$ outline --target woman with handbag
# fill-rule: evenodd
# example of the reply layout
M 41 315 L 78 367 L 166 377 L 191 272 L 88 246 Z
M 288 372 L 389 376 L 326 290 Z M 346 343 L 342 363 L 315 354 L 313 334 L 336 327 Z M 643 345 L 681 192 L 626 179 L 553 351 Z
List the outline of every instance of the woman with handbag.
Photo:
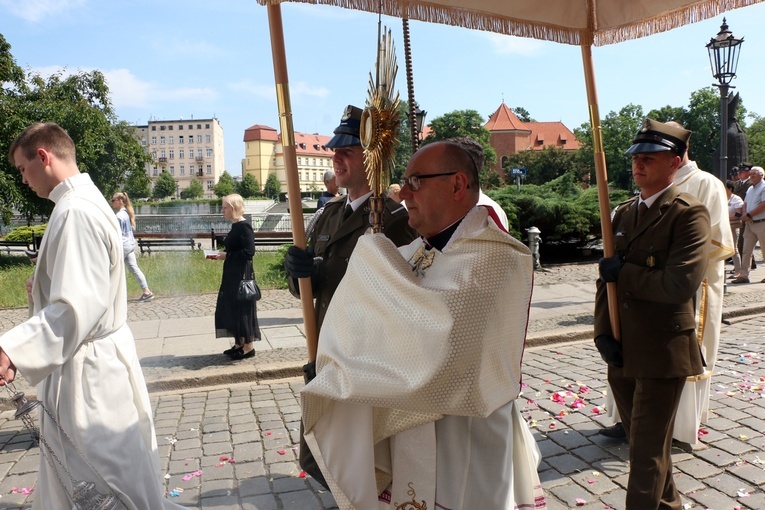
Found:
M 219 252 L 216 258 L 224 261 L 222 279 L 217 299 L 215 318 L 216 338 L 234 337 L 234 346 L 222 352 L 235 360 L 251 358 L 255 355 L 253 342 L 261 339 L 256 310 L 257 296 L 252 294 L 240 296 L 240 286 L 243 280 L 252 280 L 252 285 L 257 289 L 252 272 L 251 260 L 255 251 L 253 229 L 243 218 L 244 204 L 242 197 L 236 193 L 223 197 L 222 204 L 224 217 L 232 222 L 231 228 L 225 239 L 225 252 Z

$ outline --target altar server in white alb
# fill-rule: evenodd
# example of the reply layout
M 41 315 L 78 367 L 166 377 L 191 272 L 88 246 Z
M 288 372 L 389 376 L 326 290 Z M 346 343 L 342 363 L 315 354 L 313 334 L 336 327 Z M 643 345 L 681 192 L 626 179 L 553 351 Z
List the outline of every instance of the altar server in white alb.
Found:
M 520 410 L 521 365 L 533 281 L 532 258 L 528 249 L 500 228 L 487 208 L 478 206 L 478 162 L 482 159 L 480 144 L 448 141 L 430 144 L 417 151 L 408 165 L 400 194 L 409 208 L 409 224 L 423 236 L 400 249 L 381 234 L 366 235 L 359 239 L 345 275 L 332 300 L 320 336 L 316 377 L 302 392 L 305 437 L 341 509 L 420 508 L 453 510 L 547 508 L 537 472 L 540 453 Z
M 72 479 L 94 483 L 101 494 L 114 493 L 125 508 L 136 510 L 183 508 L 164 498 L 150 403 L 131 332 L 126 324 L 127 304 L 122 244 L 119 225 L 111 209 L 88 175 L 80 173 L 76 163 L 74 142 L 56 123 L 31 125 L 14 140 L 9 151 L 9 160 L 20 172 L 24 183 L 40 196 L 55 203 L 40 250 L 31 287 L 30 318 L 0 337 L 0 376 L 11 382 L 18 371 L 37 389 L 37 396 L 48 412 L 39 411 L 40 432 L 50 450 L 42 444 L 38 479 L 34 493 L 33 509 L 71 510 Z

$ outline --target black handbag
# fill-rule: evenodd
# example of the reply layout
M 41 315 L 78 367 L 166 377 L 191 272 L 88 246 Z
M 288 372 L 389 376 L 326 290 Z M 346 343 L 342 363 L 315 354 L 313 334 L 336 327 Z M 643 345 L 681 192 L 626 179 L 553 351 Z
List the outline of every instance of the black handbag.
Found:
M 240 282 L 237 294 L 237 300 L 242 301 L 257 301 L 261 299 L 261 292 L 255 280 L 251 260 L 248 260 L 242 280 Z

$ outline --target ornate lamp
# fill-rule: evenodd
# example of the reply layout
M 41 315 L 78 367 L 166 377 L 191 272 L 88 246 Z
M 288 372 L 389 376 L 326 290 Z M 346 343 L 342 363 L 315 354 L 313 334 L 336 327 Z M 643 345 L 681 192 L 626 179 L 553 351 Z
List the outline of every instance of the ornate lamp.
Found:
M 425 119 L 427 115 L 427 111 L 422 110 L 415 101 L 415 117 L 416 129 L 421 141 L 422 137 L 422 132 L 425 125 Z
M 727 147 L 728 101 L 728 92 L 732 79 L 736 77 L 736 72 L 740 50 L 744 38 L 736 39 L 730 30 L 724 17 L 719 33 L 705 46 L 708 50 L 712 73 L 718 84 L 714 85 L 719 88 L 721 96 L 720 168 L 718 176 L 724 183 L 727 179 Z
M 118 497 L 88 461 L 76 445 L 61 428 L 53 417 L 38 400 L 29 400 L 24 393 L 16 390 L 15 385 L 6 381 L 5 386 L 7 391 L 17 408 L 15 419 L 21 419 L 25 427 L 30 433 L 32 437 L 39 445 L 41 454 L 52 468 L 55 475 L 64 490 L 68 494 L 73 505 L 73 510 L 115 510 L 119 507 L 120 501 Z M 75 480 L 63 462 L 50 447 L 35 423 L 31 412 L 38 408 L 42 409 L 58 430 L 63 438 L 84 461 L 93 472 L 109 490 L 109 494 L 103 494 L 98 491 L 95 483 L 87 481 Z M 61 477 L 61 473 L 53 462 L 59 465 L 69 481 L 72 489 L 68 490 Z

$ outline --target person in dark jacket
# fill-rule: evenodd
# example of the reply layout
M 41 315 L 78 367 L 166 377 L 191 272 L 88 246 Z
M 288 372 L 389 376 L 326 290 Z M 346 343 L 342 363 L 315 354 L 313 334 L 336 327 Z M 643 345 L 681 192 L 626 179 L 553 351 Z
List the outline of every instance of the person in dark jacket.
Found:
M 231 229 L 224 240 L 226 252 L 219 252 L 216 258 L 224 261 L 222 279 L 217 299 L 215 314 L 215 322 L 216 338 L 234 337 L 234 346 L 223 352 L 234 360 L 252 358 L 255 354 L 253 342 L 261 339 L 256 310 L 256 301 L 241 301 L 237 299 L 239 284 L 255 252 L 253 229 L 243 218 L 244 206 L 242 197 L 235 193 L 222 198 L 224 217 L 232 222 Z

